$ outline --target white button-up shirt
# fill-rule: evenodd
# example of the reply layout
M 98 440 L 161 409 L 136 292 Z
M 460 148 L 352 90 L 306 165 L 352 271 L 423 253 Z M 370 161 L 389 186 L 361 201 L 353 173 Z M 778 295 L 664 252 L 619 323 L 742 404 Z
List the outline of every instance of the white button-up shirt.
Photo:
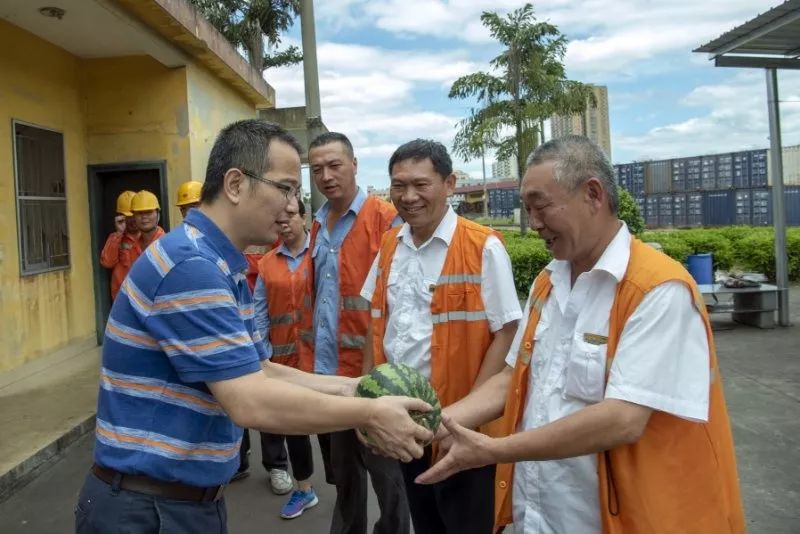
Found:
M 605 382 L 606 346 L 585 342 L 584 334 L 608 335 L 610 313 L 617 285 L 623 278 L 629 262 L 631 237 L 623 223 L 620 229 L 592 270 L 581 274 L 571 287 L 571 270 L 569 262 L 553 260 L 548 266 L 553 288 L 544 306 L 535 333 L 527 400 L 519 432 L 545 425 L 607 398 L 621 399 L 690 420 L 707 421 L 709 398 L 709 367 L 708 344 L 703 321 L 694 305 L 691 292 L 680 282 L 668 282 L 657 287 L 645 296 L 624 327 L 612 365 L 607 386 Z M 519 462 L 515 467 L 513 494 L 515 534 L 596 534 L 602 532 L 596 454 L 555 461 Z M 526 304 L 525 314 L 506 361 L 513 367 L 530 309 Z
M 431 237 L 418 247 L 414 245 L 410 227 L 406 222 L 397 235 L 399 242 L 388 274 L 387 289 L 388 316 L 383 344 L 387 362 L 408 364 L 430 379 L 431 341 L 433 326 L 431 313 L 432 291 L 442 271 L 449 246 L 456 229 L 458 219 L 451 207 L 447 212 Z M 490 331 L 499 331 L 506 323 L 519 320 L 522 315 L 514 284 L 510 259 L 504 246 L 494 235 L 486 240 L 482 258 L 481 295 L 485 305 Z M 377 281 L 378 256 L 373 263 L 360 295 L 371 302 Z

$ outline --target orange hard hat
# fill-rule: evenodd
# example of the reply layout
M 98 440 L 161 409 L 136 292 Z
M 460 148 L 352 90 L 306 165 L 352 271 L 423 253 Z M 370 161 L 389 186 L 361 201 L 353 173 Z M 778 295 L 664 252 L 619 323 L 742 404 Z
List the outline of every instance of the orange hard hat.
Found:
M 188 181 L 180 185 L 177 192 L 177 199 L 176 206 L 179 207 L 192 204 L 199 203 L 201 198 L 202 183 L 197 181 Z
M 117 213 L 124 215 L 128 217 L 132 216 L 131 207 L 131 202 L 136 193 L 132 191 L 127 190 L 122 192 L 118 197 L 116 203 L 116 209 Z
M 131 211 L 135 212 L 156 210 L 160 209 L 158 198 L 151 192 L 146 190 L 141 190 L 135 194 L 131 202 Z

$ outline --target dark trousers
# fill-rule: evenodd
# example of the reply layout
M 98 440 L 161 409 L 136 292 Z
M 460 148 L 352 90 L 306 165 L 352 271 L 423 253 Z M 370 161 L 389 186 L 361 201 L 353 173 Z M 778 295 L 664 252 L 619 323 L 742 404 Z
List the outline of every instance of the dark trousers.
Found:
M 288 448 L 288 457 L 294 478 L 301 481 L 309 479 L 313 474 L 314 469 L 310 437 L 306 435 L 294 435 L 288 436 L 265 433 L 261 433 L 262 455 L 263 464 L 267 470 L 276 468 L 285 470 L 285 467 L 279 467 L 282 461 L 285 465 L 286 452 Z M 276 455 L 268 460 L 264 454 L 266 450 Z
M 431 447 L 426 447 L 424 456 L 418 460 L 413 460 L 407 464 L 400 464 L 404 479 L 415 534 L 492 534 L 494 519 L 494 500 L 495 466 L 493 465 L 461 472 L 439 483 L 431 485 L 419 485 L 414 482 L 415 478 L 431 466 Z
M 104 482 L 91 473 L 89 473 L 80 492 L 78 502 L 75 507 L 75 534 L 156 534 L 166 532 L 177 534 L 227 534 L 227 515 L 224 499 L 206 503 L 165 499 L 135 492 L 127 491 Z
M 312 450 L 309 436 L 285 436 L 267 433 L 260 433 L 262 457 L 262 464 L 266 470 L 277 469 L 287 470 L 290 461 L 293 475 L 296 480 L 307 480 L 312 476 L 314 471 Z M 240 472 L 245 471 L 249 468 L 249 462 L 248 453 L 250 449 L 250 441 L 249 430 L 245 430 L 243 436 L 240 452 Z M 330 454 L 325 455 L 325 451 L 329 449 L 329 434 L 318 436 L 325 463 L 326 480 L 331 483 L 332 478 L 329 474 L 330 469 L 329 460 Z
M 353 430 L 330 433 L 330 460 L 337 491 L 337 496 L 330 530 L 330 534 L 367 534 L 367 525 L 368 472 L 377 497 L 381 515 L 373 530 L 373 534 L 408 534 L 410 530 L 409 509 L 403 485 L 403 478 L 397 461 L 370 453 L 359 441 Z
M 262 456 L 262 464 L 267 471 L 274 469 L 288 470 L 288 456 L 283 440 L 279 441 L 271 438 L 273 434 L 259 433 Z M 251 447 L 250 434 L 249 430 L 245 429 L 243 435 L 240 451 L 240 463 L 239 472 L 245 471 L 249 469 L 249 460 L 248 455 Z

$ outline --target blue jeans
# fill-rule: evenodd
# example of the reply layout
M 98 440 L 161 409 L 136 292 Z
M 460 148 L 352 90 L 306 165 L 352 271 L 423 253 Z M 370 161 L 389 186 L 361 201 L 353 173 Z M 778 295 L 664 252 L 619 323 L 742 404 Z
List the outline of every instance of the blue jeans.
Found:
M 172 534 L 227 534 L 227 515 L 224 499 L 214 502 L 200 502 L 172 500 L 124 490 L 113 487 L 97 478 L 94 474 L 88 473 L 75 508 L 75 534 L 112 534 L 116 533 L 153 534 L 168 532 Z

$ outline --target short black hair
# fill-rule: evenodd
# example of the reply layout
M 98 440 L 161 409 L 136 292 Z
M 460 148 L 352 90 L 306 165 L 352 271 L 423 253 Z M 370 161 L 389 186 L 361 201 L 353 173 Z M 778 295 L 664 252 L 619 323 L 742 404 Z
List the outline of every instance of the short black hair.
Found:
M 306 209 L 304 203 L 301 199 L 297 199 L 298 207 L 298 213 L 301 217 L 305 217 L 306 211 Z
M 239 168 L 260 176 L 269 170 L 269 144 L 276 139 L 291 146 L 300 154 L 301 150 L 299 143 L 289 132 L 279 125 L 258 119 L 247 119 L 232 123 L 220 131 L 209 156 L 205 180 L 201 194 L 201 203 L 212 203 L 221 193 L 225 173 L 232 168 Z
M 441 143 L 428 139 L 416 139 L 399 146 L 392 155 L 389 161 L 388 170 L 391 177 L 393 167 L 400 162 L 410 159 L 418 161 L 429 158 L 435 170 L 444 180 L 453 173 L 452 161 L 445 146 Z
M 335 142 L 342 143 L 351 159 L 354 158 L 354 151 L 352 143 L 347 136 L 339 132 L 326 132 L 316 137 L 309 145 L 309 153 L 314 148 L 320 147 Z

